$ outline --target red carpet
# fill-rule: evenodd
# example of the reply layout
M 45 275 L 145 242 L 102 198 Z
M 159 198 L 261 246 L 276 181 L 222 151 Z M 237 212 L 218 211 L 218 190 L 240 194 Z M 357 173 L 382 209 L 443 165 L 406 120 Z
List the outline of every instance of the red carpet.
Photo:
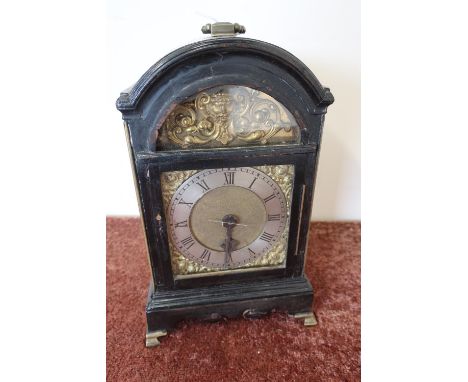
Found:
M 145 349 L 145 306 L 148 283 L 150 277 L 140 220 L 135 218 L 107 218 L 107 381 L 192 381 L 215 381 L 220 382 L 243 381 L 360 381 L 360 223 L 312 223 L 311 228 L 312 235 L 309 241 L 309 258 L 306 265 L 306 272 L 315 289 L 314 308 L 319 324 L 313 327 L 304 327 L 302 322 L 277 313 L 266 318 L 251 320 L 238 319 L 214 323 L 181 323 L 179 329 L 162 338 L 160 347 Z

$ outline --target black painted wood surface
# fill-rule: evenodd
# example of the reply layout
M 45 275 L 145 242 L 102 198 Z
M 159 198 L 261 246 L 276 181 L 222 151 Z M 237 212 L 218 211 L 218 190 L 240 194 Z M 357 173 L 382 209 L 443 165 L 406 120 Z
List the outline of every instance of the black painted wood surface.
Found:
M 122 113 L 125 124 L 147 243 L 150 262 L 155 288 L 150 291 L 147 309 L 148 331 L 170 329 L 183 317 L 204 319 L 220 316 L 232 317 L 254 309 L 262 314 L 273 309 L 295 313 L 310 310 L 313 294 L 310 284 L 303 274 L 308 232 L 324 117 L 328 107 L 334 100 L 330 91 L 322 86 L 310 70 L 298 59 L 283 49 L 261 41 L 235 37 L 209 39 L 183 47 L 171 53 L 150 68 L 132 88 L 122 93 L 117 102 L 117 107 Z M 295 166 L 295 179 L 292 200 L 287 260 L 285 269 L 255 271 L 175 280 L 172 273 L 165 216 L 162 200 L 160 173 L 166 171 L 280 164 L 291 164 Z M 283 104 L 296 119 L 301 133 L 301 143 L 297 145 L 228 148 L 219 150 L 158 151 L 156 145 L 158 130 L 174 107 L 200 91 L 221 85 L 235 85 L 253 88 L 269 95 Z

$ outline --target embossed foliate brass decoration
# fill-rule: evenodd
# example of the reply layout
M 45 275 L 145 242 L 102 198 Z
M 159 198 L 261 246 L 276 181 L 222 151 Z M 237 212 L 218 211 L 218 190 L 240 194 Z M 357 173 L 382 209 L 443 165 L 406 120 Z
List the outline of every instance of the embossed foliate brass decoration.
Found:
M 158 145 L 162 149 L 191 148 L 200 146 L 212 147 L 298 143 L 299 137 L 298 128 L 293 116 L 283 105 L 266 94 L 246 87 L 236 86 L 224 86 L 210 89 L 198 94 L 192 99 L 182 104 L 177 105 L 168 117 L 161 128 Z
M 253 168 L 261 171 L 275 181 L 285 196 L 288 214 L 286 227 L 278 241 L 269 252 L 254 261 L 238 268 L 244 270 L 257 267 L 271 267 L 284 266 L 286 258 L 288 244 L 291 198 L 294 180 L 294 165 L 269 165 L 267 166 L 253 166 Z M 188 259 L 179 251 L 169 237 L 169 247 L 171 255 L 171 260 L 173 272 L 175 276 L 210 273 L 224 271 L 223 269 L 213 268 L 206 267 Z M 169 206 L 172 196 L 185 180 L 198 172 L 197 170 L 182 171 L 166 172 L 161 174 L 161 179 L 163 203 L 166 210 Z

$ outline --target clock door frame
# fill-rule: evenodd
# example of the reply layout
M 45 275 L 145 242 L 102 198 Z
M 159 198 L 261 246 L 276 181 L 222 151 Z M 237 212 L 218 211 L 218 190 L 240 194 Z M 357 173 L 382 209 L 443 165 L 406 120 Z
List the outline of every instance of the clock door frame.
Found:
M 153 281 L 158 288 L 191 288 L 237 282 L 301 276 L 303 272 L 307 243 L 307 238 L 315 181 L 315 177 L 310 177 L 310 169 L 315 169 L 317 162 L 317 150 L 313 145 L 305 146 L 272 147 L 238 148 L 218 150 L 202 150 L 179 152 L 178 157 L 168 156 L 163 153 L 156 153 L 148 156 L 140 165 L 140 171 L 146 174 L 144 183 L 140 184 L 142 188 L 142 194 L 146 196 L 147 207 L 142 211 L 145 224 L 149 234 L 147 234 L 150 259 L 154 277 Z M 264 165 L 293 165 L 295 173 L 291 204 L 289 233 L 286 266 L 278 269 L 269 269 L 253 268 L 245 272 L 236 272 L 220 274 L 205 274 L 188 278 L 175 278 L 172 272 L 171 259 L 169 248 L 169 239 L 160 181 L 161 172 L 184 170 L 198 170 L 228 167 L 248 167 Z

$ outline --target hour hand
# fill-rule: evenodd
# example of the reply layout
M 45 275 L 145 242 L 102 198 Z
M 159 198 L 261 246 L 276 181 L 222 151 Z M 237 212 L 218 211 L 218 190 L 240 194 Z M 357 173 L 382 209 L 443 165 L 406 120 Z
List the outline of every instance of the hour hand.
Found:
M 231 254 L 234 247 L 235 240 L 233 240 L 232 235 L 232 231 L 235 226 L 238 222 L 237 216 L 231 215 L 225 215 L 222 220 L 222 224 L 226 229 L 226 236 L 224 241 L 221 245 L 224 250 L 225 256 L 224 263 L 226 267 L 232 260 Z
M 232 252 L 234 247 L 235 249 L 236 240 L 231 239 L 228 244 L 226 239 L 220 246 L 224 250 L 225 256 L 225 260 L 224 262 L 226 267 L 231 261 L 232 263 Z

